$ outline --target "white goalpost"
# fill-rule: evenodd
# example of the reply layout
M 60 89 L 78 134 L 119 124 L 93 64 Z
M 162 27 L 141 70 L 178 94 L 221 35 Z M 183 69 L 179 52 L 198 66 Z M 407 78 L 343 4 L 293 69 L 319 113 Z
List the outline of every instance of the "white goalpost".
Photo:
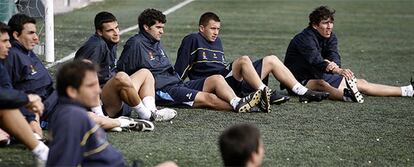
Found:
M 54 42 L 54 17 L 53 0 L 44 0 L 46 1 L 45 4 L 45 60 L 46 62 L 51 63 L 55 61 Z

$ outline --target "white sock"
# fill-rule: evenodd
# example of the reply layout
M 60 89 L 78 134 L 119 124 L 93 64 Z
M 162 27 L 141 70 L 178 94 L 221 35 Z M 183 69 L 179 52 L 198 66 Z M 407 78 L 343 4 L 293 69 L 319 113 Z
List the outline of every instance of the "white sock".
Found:
M 232 100 L 231 98 L 230 105 L 234 108 L 232 109 L 236 109 L 236 108 L 238 104 L 241 99 L 242 98 L 240 98 L 236 96 L 236 98 L 235 96 Z
M 93 112 L 99 116 L 105 116 L 103 112 L 102 107 L 100 104 L 99 106 L 98 106 L 91 108 L 92 112 Z
M 49 150 L 49 149 L 44 143 L 39 141 L 39 143 L 32 151 L 33 154 L 38 158 L 43 161 L 47 161 Z
M 292 90 L 293 92 L 299 95 L 304 95 L 308 90 L 309 89 L 305 87 L 299 83 L 297 83 L 293 86 Z
M 413 97 L 414 92 L 413 87 L 412 85 L 407 85 L 409 86 L 402 86 L 401 88 L 402 96 L 408 96 Z
M 262 90 L 267 86 L 264 84 L 262 82 L 258 89 L 261 90 Z
M 145 106 L 147 108 L 152 111 L 153 111 L 157 110 L 155 102 L 155 98 L 152 96 L 147 96 L 143 98 L 142 101 L 142 102 Z
M 151 116 L 151 112 L 142 102 L 137 105 L 138 106 L 133 107 L 134 111 L 138 114 L 139 118 L 147 120 L 149 120 Z

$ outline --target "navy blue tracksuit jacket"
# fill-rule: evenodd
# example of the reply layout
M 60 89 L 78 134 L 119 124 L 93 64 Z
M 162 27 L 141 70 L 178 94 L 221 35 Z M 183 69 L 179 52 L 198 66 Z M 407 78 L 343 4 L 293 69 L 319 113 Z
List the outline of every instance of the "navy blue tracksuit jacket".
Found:
M 28 94 L 36 94 L 40 96 L 45 104 L 45 109 L 44 116 L 46 116 L 52 112 L 49 112 L 56 102 L 56 93 L 54 93 L 53 82 L 51 77 L 48 71 L 42 63 L 40 59 L 36 56 L 34 52 L 26 49 L 19 42 L 15 40 L 11 40 L 12 47 L 9 51 L 7 58 L 4 60 L 4 65 L 7 70 L 11 80 L 12 85 L 16 89 L 21 90 Z M 30 112 L 25 108 L 19 108 L 28 121 L 34 120 L 34 114 Z M 44 101 L 47 100 L 47 102 Z
M 142 68 L 145 68 L 150 70 L 155 80 L 155 89 L 158 90 L 168 85 L 176 84 L 182 82 L 180 78 L 174 69 L 164 50 L 164 49 L 160 41 L 155 40 L 151 35 L 145 32 L 145 30 L 141 30 L 139 33 L 128 39 L 125 45 L 122 53 L 117 63 L 117 67 L 118 71 L 123 71 L 130 75 Z
M 52 137 L 50 141 L 49 148 L 50 148 L 48 157 L 47 166 L 110 166 L 112 167 L 125 166 L 122 154 L 110 145 L 107 140 L 105 132 L 93 121 L 89 119 L 86 108 L 80 104 L 65 97 L 59 97 L 58 103 L 56 107 L 56 112 L 51 116 L 50 131 Z
M 100 66 L 100 71 L 98 72 L 98 76 L 99 82 L 101 87 L 103 87 L 105 83 L 115 75 L 116 65 L 115 63 L 116 61 L 117 45 L 110 42 L 106 42 L 103 38 L 96 34 L 94 34 L 88 39 L 76 53 L 75 55 L 75 59 L 87 59 Z
M 0 109 L 13 109 L 17 108 L 22 107 L 27 104 L 29 100 L 26 94 L 22 91 L 17 90 L 13 89 L 9 76 L 6 70 L 3 65 L 3 63 L 0 63 Z
M 296 79 L 301 82 L 302 81 L 312 79 L 322 79 L 323 73 L 327 73 L 326 70 L 328 63 L 323 60 L 326 59 L 335 62 L 339 66 L 341 66 L 341 62 L 339 54 L 337 44 L 338 46 L 337 37 L 333 31 L 330 38 L 325 38 L 320 35 L 315 29 L 309 26 L 300 33 L 295 36 L 291 41 L 287 49 L 285 58 L 284 63 L 288 69 L 292 72 Z
M 176 71 L 180 76 L 184 80 L 188 76 L 190 80 L 205 78 L 217 74 L 221 74 L 226 67 L 227 63 L 225 59 L 224 52 L 221 41 L 219 37 L 213 42 L 208 41 L 199 33 L 192 33 L 188 35 L 183 39 L 177 54 L 177 59 L 174 67 Z

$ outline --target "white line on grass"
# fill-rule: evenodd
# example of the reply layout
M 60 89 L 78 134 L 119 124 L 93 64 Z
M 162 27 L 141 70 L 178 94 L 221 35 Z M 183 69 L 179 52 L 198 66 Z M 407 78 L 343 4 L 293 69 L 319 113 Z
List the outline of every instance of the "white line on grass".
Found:
M 163 12 L 163 14 L 167 15 L 174 12 L 179 9 L 188 4 L 194 1 L 195 0 L 186 0 L 170 8 Z M 75 57 L 75 55 L 76 51 L 71 53 L 65 57 L 61 59 L 46 65 L 46 67 L 47 69 L 52 67 L 56 65 L 67 61 Z M 127 32 L 138 29 L 138 25 L 134 25 L 134 26 L 129 27 L 120 31 L 120 35 L 121 35 Z

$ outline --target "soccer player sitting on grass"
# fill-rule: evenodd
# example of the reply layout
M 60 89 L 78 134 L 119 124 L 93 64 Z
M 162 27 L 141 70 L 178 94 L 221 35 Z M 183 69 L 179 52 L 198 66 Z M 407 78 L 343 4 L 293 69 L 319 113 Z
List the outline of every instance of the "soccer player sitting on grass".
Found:
M 373 96 L 406 96 L 413 97 L 413 92 L 414 83 L 411 79 L 411 85 L 400 87 L 371 83 L 363 79 L 357 79 L 351 70 L 341 66 L 341 59 L 338 50 L 338 39 L 333 31 L 334 21 L 334 11 L 325 6 L 320 6 L 313 11 L 309 16 L 309 26 L 293 38 L 288 46 L 284 63 L 292 72 L 296 79 L 310 89 L 324 91 L 331 93 L 329 99 L 363 103 L 364 101 L 362 94 Z
M 46 161 L 47 159 L 49 148 L 42 142 L 37 140 L 33 134 L 31 128 L 19 110 L 19 108 L 26 108 L 27 111 L 41 114 L 43 111 L 44 107 L 39 96 L 34 94 L 27 94 L 22 91 L 16 90 L 12 87 L 10 78 L 7 72 L 2 63 L 0 63 L 0 127 L 4 130 L 9 133 L 25 145 L 28 149 L 32 151 L 37 158 L 42 161 Z M 0 23 L 0 59 L 5 59 L 11 46 L 9 40 L 10 38 L 8 34 L 8 26 L 1 22 Z
M 237 94 L 242 95 L 252 92 L 259 89 L 269 94 L 271 93 L 269 88 L 267 87 L 269 74 L 271 74 L 284 84 L 288 85 L 291 90 L 300 96 L 300 101 L 320 101 L 327 98 L 328 94 L 324 92 L 317 92 L 309 90 L 298 82 L 291 73 L 276 56 L 272 55 L 263 58 L 252 63 L 248 56 L 241 56 L 228 65 L 225 58 L 223 47 L 219 35 L 221 26 L 219 17 L 214 13 L 210 12 L 206 12 L 199 19 L 199 33 L 191 33 L 184 38 L 178 51 L 175 66 L 177 72 L 183 80 L 188 76 L 190 80 L 205 78 L 209 76 L 217 74 L 222 75 Z M 269 98 L 270 103 L 282 103 L 288 100 L 288 97 L 277 94 L 275 90 Z
M 219 147 L 224 166 L 229 167 L 257 167 L 261 166 L 264 156 L 264 147 L 263 142 L 261 138 L 260 131 L 255 126 L 248 124 L 238 124 L 240 125 L 235 125 L 227 129 L 220 135 L 219 140 Z
M 47 166 L 126 166 L 121 153 L 114 148 L 107 141 L 105 132 L 93 121 L 87 116 L 87 109 L 91 107 L 96 106 L 100 103 L 99 98 L 101 91 L 98 80 L 96 67 L 92 63 L 76 60 L 63 65 L 56 74 L 57 90 L 59 97 L 55 113 L 51 116 L 50 131 L 51 135 L 49 157 L 48 156 Z M 168 164 L 175 167 L 175 163 L 170 163 Z
M 221 75 L 215 75 L 205 78 L 183 82 L 174 69 L 160 41 L 161 37 L 164 33 L 164 28 L 166 21 L 165 15 L 161 12 L 155 9 L 146 9 L 138 16 L 139 33 L 129 39 L 126 43 L 123 51 L 117 63 L 117 68 L 121 71 L 131 74 L 142 68 L 146 68 L 151 71 L 155 79 L 155 86 L 157 103 L 166 104 L 183 104 L 194 107 L 207 107 L 222 110 L 233 110 L 237 112 L 249 112 L 251 108 L 260 103 L 262 91 L 258 90 L 243 98 L 238 98 Z
M 101 98 L 103 103 L 103 107 L 108 116 L 115 117 L 121 115 L 129 115 L 131 110 L 135 111 L 138 115 L 140 119 L 160 121 L 168 121 L 174 118 L 177 114 L 175 110 L 166 108 L 159 110 L 156 107 L 155 100 L 154 79 L 150 71 L 146 69 L 141 69 L 129 76 L 124 72 L 115 73 L 116 61 L 116 55 L 117 45 L 120 41 L 120 37 L 118 23 L 116 17 L 111 13 L 103 11 L 97 14 L 94 19 L 95 29 L 95 34 L 91 36 L 75 54 L 75 59 L 87 59 L 99 65 L 100 67 L 98 78 L 103 91 L 102 90 Z M 102 112 L 97 114 L 103 116 Z
M 37 94 L 41 97 L 45 107 L 44 115 L 42 117 L 42 122 L 46 122 L 50 123 L 49 120 L 50 116 L 53 115 L 57 101 L 57 94 L 54 88 L 52 79 L 48 71 L 33 51 L 34 46 L 39 43 L 39 39 L 36 33 L 36 20 L 24 14 L 15 14 L 9 21 L 10 30 L 9 33 L 11 40 L 12 47 L 9 52 L 9 56 L 4 60 L 4 64 L 12 81 L 13 87 L 17 89 L 22 90 L 27 93 L 32 93 Z M 131 124 L 136 125 L 135 121 L 131 121 L 130 119 L 122 118 L 113 119 L 104 117 L 100 118 L 96 117 L 92 114 L 89 114 L 105 129 L 111 129 L 119 127 L 129 128 Z M 38 117 L 29 112 L 25 108 L 20 108 L 28 120 L 34 132 L 40 136 L 42 136 L 42 131 L 38 123 Z M 44 124 L 43 127 L 46 128 L 48 124 Z
M 24 14 L 17 14 L 12 16 L 8 23 L 10 28 L 9 32 L 10 40 L 12 47 L 9 51 L 7 59 L 2 60 L 11 80 L 12 84 L 15 89 L 21 90 L 28 94 L 36 94 L 40 96 L 45 108 L 41 119 L 38 114 L 34 114 L 28 111 L 24 108 L 20 108 L 21 112 L 26 118 L 35 134 L 39 139 L 43 137 L 41 126 L 41 120 L 45 128 L 45 122 L 53 111 L 56 103 L 57 94 L 54 92 L 52 79 L 49 73 L 35 53 L 33 51 L 34 47 L 39 43 L 39 39 L 36 33 L 36 20 Z

